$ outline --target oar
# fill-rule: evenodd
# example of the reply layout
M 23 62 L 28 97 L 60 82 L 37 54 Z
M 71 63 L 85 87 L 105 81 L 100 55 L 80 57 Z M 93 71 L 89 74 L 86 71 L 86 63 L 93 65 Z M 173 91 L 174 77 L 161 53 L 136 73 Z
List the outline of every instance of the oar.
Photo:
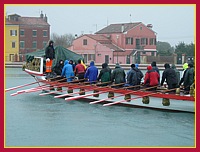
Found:
M 84 98 L 84 97 L 92 96 L 92 95 L 98 95 L 98 94 L 101 94 L 109 91 L 112 91 L 116 89 L 111 88 L 112 86 L 117 86 L 117 85 L 120 85 L 123 84 L 122 82 L 121 84 L 115 84 L 110 86 L 107 86 L 105 88 L 109 88 L 108 90 L 105 90 L 105 91 L 100 91 L 95 93 L 87 94 L 86 95 L 75 96 L 75 97 L 68 97 L 68 98 L 65 98 L 65 100 L 71 101 L 70 100 L 75 100 L 75 99 Z M 92 90 L 94 90 L 93 88 Z M 103 87 L 104 88 L 104 87 Z M 109 87 L 110 87 L 110 88 Z
M 155 93 L 151 93 L 144 95 L 140 96 L 129 99 L 119 101 L 105 104 L 102 106 L 108 106 L 121 103 L 126 102 L 140 98 L 142 98 L 146 96 L 150 96 L 156 94 L 160 94 L 162 93 L 153 92 Z M 163 92 L 164 93 L 177 89 L 175 88 L 171 89 L 170 89 Z
M 64 78 L 56 81 L 48 81 L 51 79 L 47 80 L 43 80 L 46 82 L 49 82 L 47 83 L 42 85 L 34 88 L 24 89 L 26 90 L 20 90 L 15 93 L 11 94 L 11 96 L 13 96 L 24 93 L 28 93 L 35 92 L 43 90 L 47 90 L 48 89 L 49 90 L 55 87 L 50 87 L 53 85 L 58 84 L 58 82 L 62 81 L 68 78 Z M 51 85 L 49 86 L 47 88 L 47 85 Z
M 91 89 L 87 89 L 87 91 L 80 91 L 73 93 L 67 94 L 69 93 L 65 94 L 54 96 L 54 98 L 61 98 L 67 96 L 71 95 L 69 96 L 76 94 L 84 92 L 87 92 L 95 89 L 92 88 Z M 91 86 L 94 84 L 90 85 L 87 85 L 79 87 L 77 87 L 71 88 L 74 89 L 74 88 L 79 89 L 84 88 L 86 86 Z M 102 83 L 97 84 L 95 85 L 100 85 L 108 83 L 111 83 L 109 82 L 104 82 Z M 108 86 L 107 85 L 107 87 L 108 87 Z
M 71 100 L 75 100 L 80 98 L 84 98 L 90 96 L 100 94 L 107 92 L 109 91 L 101 91 L 99 92 L 94 93 L 83 95 L 73 97 L 65 98 L 65 100 L 70 101 Z
M 14 87 L 6 89 L 5 90 L 6 92 L 9 91 L 13 90 L 24 87 L 35 84 L 39 82 L 42 82 L 47 80 L 42 80 L 40 81 L 34 82 L 22 85 L 21 85 Z
M 132 91 L 130 92 L 116 96 L 104 99 L 91 102 L 88 104 L 94 104 L 99 103 L 104 101 L 109 100 L 123 96 L 129 94 L 136 92 L 138 91 Z M 130 88 L 138 87 L 142 85 L 134 85 L 136 86 L 125 87 L 125 89 Z M 148 88 L 150 89 L 153 87 Z M 145 89 L 140 89 L 143 90 Z M 155 87 L 155 86 L 154 85 L 154 87 Z M 147 88 L 146 87 L 146 89 L 147 89 Z
M 43 82 L 48 81 L 46 79 L 44 80 L 42 80 L 30 83 L 26 84 L 13 87 L 6 89 L 5 90 L 6 92 L 9 91 L 13 90 L 24 87 L 29 86 L 35 84 L 39 82 Z M 49 80 L 56 79 L 54 78 L 49 78 L 51 79 L 47 79 Z M 62 78 L 65 79 L 67 78 Z M 56 78 L 58 78 L 57 76 Z

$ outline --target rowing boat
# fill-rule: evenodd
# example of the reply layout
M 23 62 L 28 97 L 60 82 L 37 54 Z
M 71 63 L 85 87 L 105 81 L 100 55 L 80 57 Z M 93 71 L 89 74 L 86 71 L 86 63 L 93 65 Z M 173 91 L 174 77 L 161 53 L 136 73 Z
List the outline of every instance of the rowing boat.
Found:
M 104 86 L 102 86 L 102 83 L 96 82 L 93 85 L 87 82 L 83 82 L 79 80 L 75 80 L 71 82 L 66 82 L 66 78 L 57 77 L 46 80 L 43 71 L 43 58 L 39 57 L 34 58 L 37 62 L 37 67 L 30 69 L 25 67 L 24 71 L 34 77 L 38 84 L 41 84 L 37 87 L 23 90 L 24 89 L 20 90 L 10 95 L 14 96 L 19 94 L 45 91 L 45 93 L 40 93 L 41 96 L 53 94 L 55 98 L 64 98 L 67 102 L 71 101 L 73 102 L 77 100 L 86 101 L 90 103 L 90 105 L 97 104 L 102 104 L 104 107 L 117 105 L 138 108 L 138 107 L 172 111 L 186 112 L 190 112 L 195 113 L 195 100 L 194 96 L 190 95 L 178 94 L 172 93 L 170 92 L 175 90 L 168 90 L 165 88 L 160 88 L 155 91 L 150 91 L 151 88 L 142 88 L 138 90 L 133 90 L 135 86 L 129 87 L 119 87 L 119 85 L 115 84 Z M 19 87 L 14 87 L 5 90 L 8 91 L 18 89 L 30 84 L 26 84 Z M 31 86 L 34 83 L 30 83 Z

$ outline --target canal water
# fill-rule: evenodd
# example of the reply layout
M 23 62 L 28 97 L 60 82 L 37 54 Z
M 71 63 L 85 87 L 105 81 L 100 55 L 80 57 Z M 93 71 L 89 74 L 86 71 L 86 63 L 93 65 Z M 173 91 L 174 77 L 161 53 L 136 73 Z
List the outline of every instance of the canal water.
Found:
M 13 93 L 24 88 L 23 88 L 5 93 L 5 146 L 8 147 L 195 147 L 195 115 L 190 113 L 167 112 L 140 108 L 132 108 L 116 106 L 103 107 L 101 104 L 97 104 L 91 105 L 86 102 L 80 101 L 73 101 L 67 102 L 63 99 L 54 99 L 53 95 L 39 96 L 41 92 L 29 93 L 14 96 L 9 95 Z M 6 68 L 5 87 L 8 88 L 19 85 L 29 83 L 35 81 L 32 77 L 25 73 L 19 68 Z M 29 88 L 34 86 L 29 86 Z

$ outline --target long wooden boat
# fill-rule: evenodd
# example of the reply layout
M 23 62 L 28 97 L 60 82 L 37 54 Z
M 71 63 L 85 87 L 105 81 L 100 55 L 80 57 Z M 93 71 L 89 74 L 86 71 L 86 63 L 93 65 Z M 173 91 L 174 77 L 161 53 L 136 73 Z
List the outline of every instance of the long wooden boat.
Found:
M 138 107 L 155 109 L 162 110 L 184 112 L 188 112 L 195 113 L 195 100 L 194 96 L 181 94 L 169 93 L 173 90 L 168 90 L 165 88 L 160 88 L 155 91 L 150 91 L 151 88 L 142 88 L 138 90 L 131 90 L 135 87 L 118 87 L 119 86 L 114 84 L 112 85 L 102 86 L 102 83 L 99 82 L 94 84 L 91 84 L 87 82 L 80 82 L 80 80 L 75 80 L 71 82 L 66 82 L 66 78 L 57 77 L 46 80 L 43 71 L 43 58 L 39 57 L 36 57 L 34 63 L 35 67 L 29 68 L 32 66 L 28 65 L 24 68 L 24 71 L 32 76 L 36 79 L 36 82 L 40 84 L 38 87 L 23 90 L 23 89 L 11 94 L 12 96 L 24 93 L 29 93 L 39 91 L 45 91 L 45 93 L 40 93 L 41 96 L 46 95 L 54 95 L 55 98 L 64 98 L 67 102 L 73 100 L 72 103 L 75 100 L 87 101 L 91 104 L 101 104 L 105 106 L 117 105 L 138 108 Z M 8 91 L 18 89 L 24 86 L 32 85 L 34 83 L 29 83 L 31 84 L 26 84 L 19 87 L 14 87 L 5 90 Z M 140 87 L 142 86 L 135 86 Z

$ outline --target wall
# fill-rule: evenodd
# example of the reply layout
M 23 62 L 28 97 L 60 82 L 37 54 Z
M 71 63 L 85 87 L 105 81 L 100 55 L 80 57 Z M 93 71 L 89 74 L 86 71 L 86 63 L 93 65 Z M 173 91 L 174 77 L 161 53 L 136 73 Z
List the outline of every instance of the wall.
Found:
M 17 25 L 6 25 L 5 28 L 5 61 L 15 61 L 19 59 L 17 58 L 15 58 L 16 54 L 18 55 L 19 53 L 19 26 Z M 17 36 L 10 36 L 10 30 L 17 30 Z M 13 40 L 15 43 L 15 48 L 12 48 L 12 44 Z M 10 54 L 14 54 L 13 57 L 13 58 L 10 59 Z

